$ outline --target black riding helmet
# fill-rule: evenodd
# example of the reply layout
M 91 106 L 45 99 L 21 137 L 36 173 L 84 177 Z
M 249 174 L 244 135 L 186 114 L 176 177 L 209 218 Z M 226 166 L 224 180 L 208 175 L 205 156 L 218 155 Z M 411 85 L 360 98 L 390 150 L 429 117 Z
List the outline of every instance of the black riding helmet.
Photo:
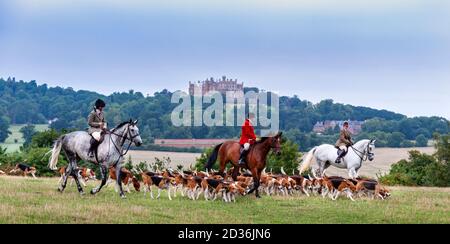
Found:
M 106 105 L 106 104 L 103 100 L 99 99 L 95 102 L 95 106 L 98 110 L 98 108 L 103 107 L 103 109 Z

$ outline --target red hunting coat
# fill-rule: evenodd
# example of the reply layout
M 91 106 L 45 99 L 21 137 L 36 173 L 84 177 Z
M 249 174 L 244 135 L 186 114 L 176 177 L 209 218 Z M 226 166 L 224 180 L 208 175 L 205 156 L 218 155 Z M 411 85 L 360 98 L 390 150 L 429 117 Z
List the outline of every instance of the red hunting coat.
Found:
M 251 123 L 249 119 L 246 119 L 242 127 L 242 131 L 240 140 L 239 144 L 243 145 L 246 143 L 254 144 L 256 139 L 256 136 L 254 132 L 254 128 Z

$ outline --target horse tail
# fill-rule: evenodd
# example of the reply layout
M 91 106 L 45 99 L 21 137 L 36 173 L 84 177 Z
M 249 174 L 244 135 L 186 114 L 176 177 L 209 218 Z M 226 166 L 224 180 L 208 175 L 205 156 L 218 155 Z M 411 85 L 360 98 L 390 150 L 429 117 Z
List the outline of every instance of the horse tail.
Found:
M 60 137 L 55 141 L 52 151 L 51 149 L 51 152 L 52 153 L 50 159 L 48 166 L 51 170 L 56 170 L 57 168 L 56 166 L 58 162 L 58 158 L 62 147 L 62 141 L 64 137 L 64 136 Z
M 223 144 L 223 143 L 216 145 L 205 166 L 206 170 L 209 171 L 212 167 L 213 165 L 216 161 L 218 156 L 218 152 L 220 148 Z
M 318 147 L 314 147 L 306 154 L 301 165 L 300 171 L 299 174 L 301 175 L 305 170 L 309 169 L 310 166 L 312 161 L 317 148 Z

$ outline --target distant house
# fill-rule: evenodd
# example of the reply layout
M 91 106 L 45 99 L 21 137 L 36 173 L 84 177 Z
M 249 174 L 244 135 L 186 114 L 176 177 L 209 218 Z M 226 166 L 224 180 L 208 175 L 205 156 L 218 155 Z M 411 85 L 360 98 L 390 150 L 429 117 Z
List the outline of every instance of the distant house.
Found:
M 203 81 L 199 81 L 196 83 L 189 82 L 189 93 L 192 97 L 197 89 L 200 89 L 202 94 L 200 95 L 204 95 L 212 91 L 217 91 L 223 94 L 227 94 L 225 93 L 229 91 L 238 92 L 243 92 L 244 90 L 244 84 L 242 83 L 238 83 L 237 79 L 227 79 L 226 76 L 222 76 L 222 79 L 218 79 L 216 80 L 213 78 L 207 79 Z
M 211 147 L 219 144 L 231 139 L 155 139 L 154 142 L 155 145 L 167 147 L 182 148 L 193 148 L 191 147 L 203 149 Z
M 337 125 L 341 130 L 343 125 L 344 121 L 326 120 L 328 121 L 319 121 L 315 124 L 313 128 L 313 132 L 320 134 L 325 132 L 325 131 L 329 129 L 334 129 Z M 348 120 L 349 124 L 349 129 L 352 134 L 357 134 L 361 132 L 362 130 L 362 126 L 364 123 L 364 121 L 354 121 Z
M 59 120 L 57 119 L 59 118 L 53 118 L 55 119 L 48 120 L 48 124 L 50 125 Z

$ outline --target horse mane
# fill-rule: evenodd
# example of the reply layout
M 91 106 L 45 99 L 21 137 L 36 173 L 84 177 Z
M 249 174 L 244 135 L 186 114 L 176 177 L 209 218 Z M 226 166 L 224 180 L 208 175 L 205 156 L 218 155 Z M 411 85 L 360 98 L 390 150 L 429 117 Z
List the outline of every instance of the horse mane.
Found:
M 258 144 L 266 142 L 265 141 L 273 137 L 261 137 L 261 139 L 254 144 Z
M 118 125 L 112 130 L 113 132 L 120 128 L 129 123 L 129 121 L 124 121 L 126 122 L 123 122 Z

